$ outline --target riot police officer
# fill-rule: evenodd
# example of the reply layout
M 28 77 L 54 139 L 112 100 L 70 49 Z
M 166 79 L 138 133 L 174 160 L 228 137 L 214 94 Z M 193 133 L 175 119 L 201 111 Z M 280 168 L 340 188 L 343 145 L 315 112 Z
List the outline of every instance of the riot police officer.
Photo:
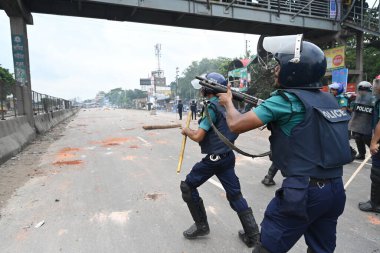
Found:
M 237 212 L 243 227 L 244 231 L 239 231 L 239 237 L 248 247 L 252 247 L 259 242 L 259 230 L 252 212 L 241 192 L 240 182 L 235 173 L 235 156 L 231 148 L 221 141 L 213 129 L 209 120 L 211 120 L 218 130 L 233 143 L 238 136 L 230 131 L 227 125 L 225 117 L 225 109 L 219 103 L 219 99 L 212 90 L 203 87 L 201 90 L 202 95 L 208 99 L 207 107 L 203 109 L 209 113 L 210 118 L 202 117 L 199 121 L 199 127 L 196 131 L 188 128 L 183 128 L 182 134 L 187 136 L 194 141 L 199 143 L 201 149 L 201 153 L 206 155 L 201 161 L 195 164 L 190 172 L 186 177 L 186 180 L 181 182 L 180 188 L 182 192 L 183 199 L 187 204 L 193 219 L 195 223 L 190 228 L 183 232 L 184 237 L 190 239 L 209 234 L 209 226 L 207 220 L 206 210 L 202 199 L 199 195 L 197 188 L 214 175 L 217 176 L 226 192 L 227 198 L 232 209 Z M 227 81 L 220 73 L 208 73 L 205 78 L 223 85 L 227 85 Z M 199 81 L 198 80 L 194 88 L 200 89 Z
M 344 87 L 342 83 L 333 82 L 333 83 L 328 86 L 331 94 L 335 97 L 339 105 L 340 109 L 349 113 L 350 113 L 349 107 L 349 103 L 348 99 L 344 94 Z M 353 148 L 350 145 L 351 155 L 351 161 L 352 161 L 356 158 L 357 154 L 357 151 Z M 349 130 L 348 133 L 349 138 L 351 137 L 351 133 Z
M 365 146 L 366 144 L 369 148 L 372 135 L 372 122 L 373 106 L 372 85 L 368 81 L 363 81 L 358 84 L 357 91 L 357 95 L 354 104 L 352 112 L 352 117 L 349 123 L 349 130 L 352 131 L 352 135 L 355 140 L 359 154 L 354 158 L 357 159 L 362 160 L 365 158 L 366 150 Z
M 242 115 L 235 109 L 231 100 L 232 96 L 230 88 L 227 93 L 218 94 L 221 104 L 226 107 L 228 127 L 234 132 L 241 133 L 254 129 L 266 124 L 271 124 L 271 134 L 270 139 L 273 163 L 279 168 L 284 178 L 281 189 L 277 190 L 275 196 L 266 209 L 264 218 L 261 224 L 261 233 L 260 244 L 254 248 L 253 253 L 264 252 L 279 253 L 288 252 L 303 234 L 308 248 L 308 252 L 333 252 L 336 245 L 336 233 L 337 219 L 343 212 L 346 198 L 342 180 L 343 165 L 349 162 L 351 158 L 347 132 L 349 115 L 340 109 L 334 97 L 329 94 L 319 91 L 322 86 L 320 79 L 324 76 L 326 69 L 326 60 L 323 52 L 317 45 L 302 40 L 302 35 L 290 36 L 267 37 L 263 39 L 261 48 L 272 54 L 279 64 L 275 68 L 275 76 L 278 89 L 266 100 L 253 110 Z
M 380 75 L 374 79 L 373 84 L 373 93 L 375 97 L 376 101 L 374 106 L 373 117 L 373 126 L 374 132 L 370 144 L 370 150 L 372 155 L 372 159 L 371 176 L 370 174 L 371 182 L 371 189 L 370 200 L 366 202 L 359 202 L 359 209 L 363 211 L 380 213 L 380 154 L 379 150 L 380 130 L 380 120 L 379 122 L 380 116 Z

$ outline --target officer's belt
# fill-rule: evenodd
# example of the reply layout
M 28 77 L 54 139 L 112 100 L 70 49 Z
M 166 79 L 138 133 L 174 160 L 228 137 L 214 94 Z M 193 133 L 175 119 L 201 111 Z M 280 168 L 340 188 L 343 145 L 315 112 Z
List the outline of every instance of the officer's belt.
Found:
M 314 178 L 310 178 L 309 185 L 310 186 L 318 186 L 330 184 L 332 181 L 332 179 L 324 179 Z

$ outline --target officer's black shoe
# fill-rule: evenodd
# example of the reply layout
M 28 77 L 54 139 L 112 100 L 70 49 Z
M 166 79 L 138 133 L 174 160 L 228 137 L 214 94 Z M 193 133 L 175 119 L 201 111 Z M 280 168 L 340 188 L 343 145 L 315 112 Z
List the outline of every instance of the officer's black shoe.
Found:
M 380 213 L 380 184 L 371 183 L 371 193 L 370 200 L 366 202 L 360 202 L 359 205 L 359 209 L 366 212 L 371 212 Z M 374 175 L 373 170 L 371 172 L 371 179 L 372 177 L 376 178 Z
M 365 159 L 365 155 L 361 154 L 359 154 L 355 156 L 355 159 L 358 160 L 364 160 Z
M 358 206 L 361 211 L 369 212 L 373 212 L 380 213 L 380 206 L 376 206 L 370 201 L 366 201 L 368 202 L 360 202 Z
M 355 160 L 356 159 L 357 151 L 350 146 L 351 154 L 352 158 L 351 162 Z
M 271 253 L 260 244 L 262 243 L 258 243 L 254 248 L 252 251 L 252 253 Z
M 272 186 L 276 184 L 272 177 L 270 175 L 266 175 L 262 181 L 260 182 L 263 184 L 267 186 Z
M 188 239 L 194 239 L 200 236 L 204 236 L 209 234 L 210 231 L 209 226 L 207 222 L 203 222 L 201 223 L 195 223 L 188 229 L 183 232 L 184 237 Z
M 253 215 L 252 210 L 253 209 L 249 208 L 248 209 L 242 212 L 238 213 L 239 218 L 242 224 L 244 231 L 239 231 L 239 238 L 249 247 L 253 247 L 259 243 L 260 238 L 260 234 L 258 226 Z

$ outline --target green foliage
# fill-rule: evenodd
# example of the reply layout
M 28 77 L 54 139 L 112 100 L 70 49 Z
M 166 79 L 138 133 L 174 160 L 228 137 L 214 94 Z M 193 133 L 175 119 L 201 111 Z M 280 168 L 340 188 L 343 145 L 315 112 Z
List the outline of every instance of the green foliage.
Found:
M 194 61 L 190 66 L 185 69 L 183 73 L 183 77 L 178 78 L 178 87 L 177 91 L 181 99 L 190 99 L 197 98 L 199 95 L 197 90 L 192 87 L 191 82 L 195 77 L 195 76 L 200 75 L 211 72 L 217 72 L 223 75 L 223 76 L 227 76 L 228 72 L 228 65 L 231 59 L 223 57 L 219 57 L 216 59 L 211 59 L 203 58 L 200 62 Z
M 133 105 L 133 101 L 134 99 L 145 98 L 147 97 L 147 93 L 138 89 L 130 90 L 124 90 L 121 88 L 117 88 L 113 89 L 109 92 L 105 94 L 105 96 L 113 106 L 114 105 L 121 107 L 131 106 Z
M 12 88 L 15 84 L 15 79 L 14 79 L 12 74 L 10 73 L 8 69 L 2 68 L 0 64 L 0 79 L 3 86 L 4 87 L 0 87 L 0 95 L 2 100 L 5 100 L 7 96 L 11 94 L 12 92 Z
M 247 93 L 256 97 L 263 99 L 265 99 L 269 97 L 271 92 L 275 90 L 274 83 L 274 81 L 275 83 L 273 71 L 265 69 L 262 65 L 255 63 L 257 64 L 251 64 L 248 66 L 248 70 L 251 75 L 251 81 L 249 84 Z

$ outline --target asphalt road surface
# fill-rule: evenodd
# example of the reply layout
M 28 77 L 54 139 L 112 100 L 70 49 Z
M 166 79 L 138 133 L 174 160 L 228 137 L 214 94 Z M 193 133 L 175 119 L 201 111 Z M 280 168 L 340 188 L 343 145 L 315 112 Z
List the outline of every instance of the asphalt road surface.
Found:
M 202 158 L 198 144 L 188 140 L 181 174 L 176 173 L 178 158 L 182 137 L 178 128 L 143 131 L 142 125 L 176 124 L 180 122 L 176 114 L 159 112 L 151 116 L 147 111 L 90 109 L 80 111 L 78 115 L 52 130 L 45 138 L 40 137 L 17 156 L 0 166 L 1 215 L 0 220 L 0 252 L 39 252 L 92 252 L 123 252 L 134 253 L 157 252 L 173 253 L 226 252 L 252 252 L 238 238 L 237 233 L 241 226 L 238 216 L 230 207 L 219 181 L 214 177 L 198 189 L 206 205 L 211 233 L 202 239 L 188 240 L 181 235 L 193 222 L 186 206 L 182 199 L 179 186 L 194 163 Z M 338 222 L 337 243 L 336 252 L 371 253 L 380 252 L 380 215 L 358 211 L 357 202 L 369 199 L 370 189 L 370 163 L 366 165 L 347 189 L 347 201 L 345 211 Z M 237 155 L 236 170 L 241 182 L 243 194 L 252 208 L 257 221 L 261 222 L 266 206 L 281 183 L 281 175 L 276 175 L 277 186 L 265 187 L 260 182 L 270 165 L 268 157 L 253 159 Z M 252 153 L 269 151 L 268 130 L 256 130 L 238 137 L 237 146 Z M 344 181 L 348 179 L 360 163 L 354 162 L 344 167 Z M 290 252 L 306 253 L 306 246 L 302 237 Z M 194 120 L 192 126 L 197 127 Z

